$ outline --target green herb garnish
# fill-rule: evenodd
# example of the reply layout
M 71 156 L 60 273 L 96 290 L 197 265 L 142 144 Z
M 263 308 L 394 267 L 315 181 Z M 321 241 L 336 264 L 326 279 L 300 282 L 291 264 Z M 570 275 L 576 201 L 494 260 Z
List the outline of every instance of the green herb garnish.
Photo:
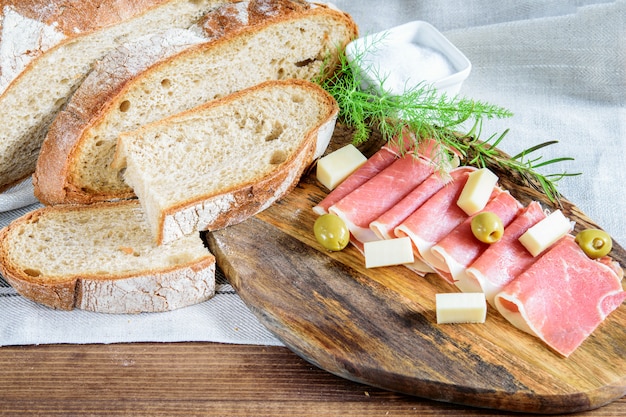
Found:
M 343 50 L 338 52 L 339 64 L 335 72 L 328 77 L 320 77 L 318 83 L 336 99 L 340 108 L 339 117 L 340 121 L 354 130 L 353 143 L 357 145 L 367 141 L 373 129 L 381 133 L 384 140 L 388 141 L 394 138 L 406 138 L 401 134 L 405 128 L 414 133 L 416 142 L 426 137 L 440 142 L 449 153 L 446 159 L 451 159 L 454 154 L 461 154 L 464 164 L 482 167 L 494 164 L 507 169 L 515 171 L 531 186 L 537 188 L 537 183 L 551 202 L 556 203 L 561 196 L 556 187 L 556 182 L 563 177 L 577 175 L 565 173 L 544 175 L 538 172 L 537 168 L 573 158 L 560 158 L 541 162 L 541 157 L 531 158 L 532 153 L 546 146 L 556 143 L 556 141 L 545 142 L 527 149 L 512 157 L 506 157 L 495 149 L 505 136 L 509 130 L 499 136 L 495 135 L 486 140 L 479 139 L 483 121 L 487 119 L 512 117 L 512 113 L 505 108 L 484 102 L 456 96 L 452 97 L 440 93 L 431 85 L 424 83 L 406 89 L 402 95 L 392 94 L 384 90 L 385 78 L 379 77 L 377 88 L 362 89 L 363 81 L 359 72 L 353 70 Z M 466 135 L 458 133 L 468 122 L 474 125 Z M 362 61 L 365 51 L 360 51 L 354 61 Z
M 552 203 L 558 203 L 561 196 L 555 184 L 564 177 L 581 175 L 581 173 L 572 173 L 542 174 L 536 169 L 560 162 L 574 160 L 573 158 L 565 157 L 543 160 L 542 156 L 533 156 L 535 152 L 545 147 L 558 143 L 558 141 L 550 141 L 541 143 L 524 150 L 516 155 L 510 157 L 503 154 L 496 148 L 510 130 L 506 129 L 501 135 L 493 135 L 486 140 L 479 140 L 480 132 L 476 132 L 476 128 L 481 124 L 477 123 L 468 134 L 451 141 L 445 141 L 446 144 L 462 152 L 467 158 L 465 164 L 480 167 L 485 167 L 489 165 L 496 165 L 502 168 L 517 172 L 524 179 L 526 184 L 544 193 Z

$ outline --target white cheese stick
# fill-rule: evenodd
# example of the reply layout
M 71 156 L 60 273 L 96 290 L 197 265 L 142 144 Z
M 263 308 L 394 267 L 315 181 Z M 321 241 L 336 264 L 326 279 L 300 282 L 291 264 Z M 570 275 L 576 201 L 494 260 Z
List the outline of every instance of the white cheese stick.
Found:
M 409 237 L 404 237 L 392 239 L 372 241 L 364 243 L 364 252 L 366 268 L 372 268 L 385 266 L 409 264 L 414 262 L 414 258 L 412 244 Z
M 475 293 L 444 293 L 436 294 L 436 315 L 438 324 L 457 323 L 485 323 L 487 307 L 485 294 L 477 292 Z
M 556 210 L 533 226 L 528 229 L 523 235 L 519 237 L 519 242 L 535 257 L 553 244 L 569 232 L 572 228 L 571 222 L 566 218 L 560 210 Z
M 488 202 L 490 197 L 499 178 L 493 172 L 486 168 L 482 168 L 469 174 L 467 181 L 457 201 L 457 205 L 469 216 L 473 215 L 484 208 Z
M 351 174 L 359 168 L 367 159 L 354 145 L 349 144 L 319 159 L 317 164 L 316 173 L 317 178 L 320 183 L 330 190 L 332 190 L 343 181 Z

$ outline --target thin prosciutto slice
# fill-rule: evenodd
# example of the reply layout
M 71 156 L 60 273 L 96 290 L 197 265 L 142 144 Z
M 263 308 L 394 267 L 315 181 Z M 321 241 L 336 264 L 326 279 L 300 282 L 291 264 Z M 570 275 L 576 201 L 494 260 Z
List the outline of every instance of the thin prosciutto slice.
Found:
M 575 242 L 573 235 L 566 235 L 526 270 L 506 286 L 495 298 L 495 304 L 499 312 L 516 327 L 538 337 L 557 352 L 566 357 L 579 347 L 582 343 L 611 312 L 620 306 L 626 297 L 621 284 L 621 278 L 616 274 L 614 269 L 601 262 L 589 259 Z
M 390 239 L 395 237 L 394 233 L 394 229 L 438 191 L 450 180 L 442 175 L 439 171 L 432 174 L 392 208 L 384 213 L 375 220 L 370 223 L 370 227 L 379 238 L 384 239 Z
M 534 201 L 521 210 L 519 214 L 505 230 L 503 237 L 497 242 L 490 245 L 465 271 L 463 278 L 468 281 L 466 285 L 475 288 L 484 293 L 488 302 L 494 307 L 494 297 L 505 286 L 537 260 L 531 255 L 518 240 L 521 235 L 538 222 L 547 216 L 538 202 Z
M 432 173 L 432 168 L 431 164 L 409 153 L 398 159 L 374 177 L 328 208 L 329 212 L 338 216 L 343 219 L 354 238 L 363 243 L 375 240 L 380 240 L 370 228 L 370 223 L 392 207 Z
M 482 292 L 481 288 L 465 277 L 466 268 L 486 250 L 490 245 L 480 241 L 472 234 L 471 223 L 473 215 L 465 220 L 451 232 L 438 242 L 431 250 L 440 263 L 435 266 L 440 275 L 447 275 L 447 280 L 453 280 L 456 286 L 463 292 Z M 505 229 L 523 206 L 507 191 L 501 191 L 491 199 L 482 211 L 495 213 L 502 221 Z
M 372 178 L 394 162 L 398 158 L 398 154 L 387 147 L 382 147 L 352 174 L 342 182 L 333 190 L 319 203 L 312 208 L 315 213 L 320 215 L 328 213 L 328 208 L 340 200 L 354 190 Z
M 379 150 L 354 172 L 326 196 L 320 203 L 312 208 L 315 213 L 320 215 L 328 213 L 329 207 L 336 203 L 357 188 L 365 183 L 390 165 L 399 157 L 412 150 L 415 144 L 415 135 L 405 129 L 402 134 L 390 140 Z
M 452 180 L 430 198 L 398 226 L 394 231 L 396 237 L 409 236 L 413 244 L 416 258 L 431 264 L 430 249 L 440 240 L 469 216 L 455 204 L 467 180 L 468 174 L 476 169 L 469 167 L 460 167 L 450 172 Z
M 441 152 L 441 143 L 432 139 L 426 139 L 420 140 L 415 149 L 416 139 L 414 134 L 405 129 L 402 134 L 389 141 L 352 174 L 338 186 L 327 195 L 320 203 L 312 208 L 315 213 L 320 215 L 328 213 L 329 208 L 351 192 L 372 178 L 386 168 L 398 158 L 403 155 L 412 152 L 428 160 L 435 158 L 440 158 Z

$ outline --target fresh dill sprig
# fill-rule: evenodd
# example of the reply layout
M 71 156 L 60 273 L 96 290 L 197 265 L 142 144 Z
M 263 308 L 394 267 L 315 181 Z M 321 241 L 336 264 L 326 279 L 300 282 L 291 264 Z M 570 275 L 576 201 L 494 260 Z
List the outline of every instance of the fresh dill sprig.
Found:
M 552 203 L 557 203 L 560 197 L 556 184 L 560 179 L 581 173 L 540 174 L 536 169 L 559 162 L 573 160 L 572 158 L 557 158 L 545 161 L 540 157 L 530 157 L 534 152 L 558 142 L 550 141 L 529 148 L 512 157 L 502 154 L 496 148 L 508 133 L 508 129 L 501 135 L 495 135 L 486 140 L 480 138 L 482 122 L 487 119 L 512 117 L 512 113 L 503 107 L 458 96 L 450 97 L 425 83 L 405 89 L 403 94 L 395 95 L 384 90 L 385 77 L 380 77 L 379 85 L 366 87 L 360 72 L 350 64 L 344 50 L 338 50 L 339 63 L 336 70 L 328 77 L 328 68 L 323 68 L 325 76 L 321 76 L 317 82 L 336 99 L 339 106 L 339 119 L 347 126 L 354 129 L 353 143 L 357 145 L 367 141 L 375 128 L 386 141 L 396 138 L 404 139 L 403 131 L 407 129 L 415 134 L 415 141 L 427 138 L 436 140 L 449 150 L 447 161 L 455 155 L 460 155 L 464 164 L 480 167 L 494 165 L 517 172 L 529 186 L 537 188 L 537 184 Z M 458 133 L 464 124 L 473 121 L 473 126 L 467 134 Z M 365 51 L 359 51 L 352 61 L 362 64 Z
M 373 86 L 363 90 L 364 80 L 360 72 L 353 70 L 344 52 L 339 51 L 339 67 L 333 75 L 321 81 L 320 85 L 337 100 L 340 110 L 340 117 L 348 125 L 355 129 L 354 142 L 358 144 L 368 140 L 372 128 L 376 128 L 386 138 L 397 136 L 403 128 L 407 127 L 412 131 L 418 134 L 436 136 L 440 130 L 449 130 L 458 127 L 469 120 L 475 120 L 511 117 L 512 113 L 508 110 L 498 106 L 457 96 L 450 98 L 445 94 L 441 94 L 429 84 L 423 83 L 406 89 L 402 95 L 394 95 L 384 89 L 385 78 L 380 80 L 380 89 Z M 363 59 L 363 53 L 359 52 L 354 60 L 358 62 Z

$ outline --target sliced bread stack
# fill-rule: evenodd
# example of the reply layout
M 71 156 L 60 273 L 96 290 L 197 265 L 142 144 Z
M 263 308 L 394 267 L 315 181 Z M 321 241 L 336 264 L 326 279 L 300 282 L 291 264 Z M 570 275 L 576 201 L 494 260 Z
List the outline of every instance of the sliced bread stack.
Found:
M 118 135 L 123 132 L 135 130 L 142 125 L 192 108 L 212 100 L 269 80 L 296 78 L 310 80 L 323 76 L 322 69 L 332 70 L 337 62 L 338 51 L 357 35 L 356 27 L 347 14 L 325 6 L 305 5 L 286 0 L 251 0 L 220 8 L 207 15 L 197 31 L 209 31 L 210 41 L 199 43 L 172 54 L 160 45 L 181 44 L 172 40 L 172 33 L 161 34 L 138 43 L 129 44 L 111 54 L 95 68 L 53 123 L 43 146 L 34 177 L 36 196 L 46 204 L 85 203 L 132 197 L 133 191 L 111 165 Z M 222 28 L 216 38 L 216 26 Z M 291 4 L 291 8 L 284 7 L 284 3 Z
M 113 49 L 137 37 L 160 31 L 166 28 L 186 28 L 197 23 L 202 16 L 219 5 L 231 2 L 227 0 L 135 0 L 131 1 L 103 0 L 68 1 L 64 0 L 26 0 L 22 1 L 3 1 L 0 11 L 0 120 L 0 192 L 32 174 L 34 170 L 39 150 L 50 123 L 90 70 L 93 64 Z
M 197 25 L 186 30 L 172 29 L 139 38 L 115 50 L 100 60 L 50 126 L 39 157 L 33 180 L 38 198 L 48 206 L 15 221 L 0 234 L 0 270 L 17 291 L 31 299 L 57 309 L 79 308 L 103 312 L 163 311 L 199 302 L 213 295 L 215 260 L 202 243 L 199 231 L 224 227 L 242 221 L 269 206 L 295 186 L 304 170 L 323 153 L 332 134 L 338 110 L 335 100 L 310 80 L 329 75 L 337 61 L 337 52 L 357 35 L 356 27 L 348 15 L 329 7 L 288 0 L 253 0 L 228 4 L 209 12 Z
M 214 230 L 238 223 L 263 210 L 295 187 L 303 172 L 328 145 L 334 128 L 338 110 L 335 99 L 315 84 L 301 79 L 266 82 L 180 114 L 146 125 L 136 131 L 120 134 L 114 166 L 124 169 L 123 180 L 133 188 L 146 212 L 158 244 L 166 244 L 199 231 Z

